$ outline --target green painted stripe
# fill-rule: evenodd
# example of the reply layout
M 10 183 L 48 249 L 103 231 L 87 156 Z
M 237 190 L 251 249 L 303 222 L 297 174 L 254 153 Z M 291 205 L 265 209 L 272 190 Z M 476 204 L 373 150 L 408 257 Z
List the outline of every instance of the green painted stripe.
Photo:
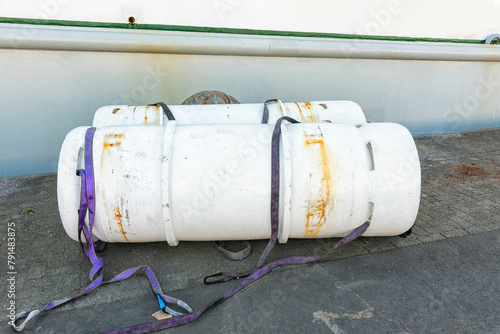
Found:
M 264 30 L 234 28 L 189 26 L 171 25 L 149 24 L 110 23 L 102 22 L 75 21 L 61 20 L 0 17 L 0 23 L 61 26 L 74 27 L 101 28 L 128 29 L 152 30 L 161 31 L 176 31 L 187 32 L 210 33 L 239 34 L 250 35 L 295 37 L 318 38 L 358 39 L 369 40 L 395 41 L 416 42 L 460 43 L 477 44 L 484 44 L 485 40 L 467 39 L 430 38 L 420 37 L 383 36 L 331 33 L 302 32 L 298 31 L 286 31 Z

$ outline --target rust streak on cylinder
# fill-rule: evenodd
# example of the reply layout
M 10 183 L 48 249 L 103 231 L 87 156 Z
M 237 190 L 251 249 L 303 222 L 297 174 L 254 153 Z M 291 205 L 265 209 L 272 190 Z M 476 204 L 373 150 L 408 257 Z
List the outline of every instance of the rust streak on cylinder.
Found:
M 102 147 L 103 147 L 102 151 L 101 160 L 101 168 L 103 167 L 110 162 L 114 160 L 113 158 L 115 151 L 112 147 L 116 147 L 121 146 L 122 142 L 122 138 L 125 137 L 123 133 L 119 134 L 105 134 L 104 137 Z
M 308 202 L 306 210 L 306 215 L 305 238 L 313 238 L 317 237 L 321 229 L 325 224 L 326 211 L 333 201 L 332 194 L 330 163 L 329 152 L 323 140 L 323 134 L 311 135 L 305 134 L 305 144 L 318 150 L 319 156 L 318 166 L 322 172 L 321 187 L 319 193 L 319 198 L 310 200 Z
M 155 118 L 153 122 L 149 124 L 160 125 L 160 117 L 162 117 L 162 109 L 158 106 L 154 106 L 155 110 L 154 112 Z
M 148 116 L 147 118 L 148 111 L 150 107 L 151 106 L 146 106 L 144 110 L 144 125 L 148 125 Z
M 299 111 L 302 121 L 303 122 L 311 123 L 315 123 L 319 121 L 318 120 L 313 108 L 312 104 L 310 102 L 307 102 L 303 103 L 295 103 Z
M 305 227 L 306 237 L 311 238 L 315 238 L 319 233 L 325 222 L 325 212 L 326 204 L 324 200 L 320 200 L 316 201 L 309 201 L 308 203 L 306 215 L 306 225 Z
M 279 101 L 280 113 L 281 111 L 281 116 L 285 116 L 283 108 L 283 104 L 280 102 Z
M 160 125 L 160 117 L 162 117 L 162 109 L 158 106 L 146 106 L 144 110 L 144 120 L 143 124 L 146 125 Z M 151 109 L 153 114 L 152 116 L 151 114 Z
M 114 212 L 114 217 L 117 224 L 124 239 L 128 242 L 130 242 L 123 227 L 122 215 L 120 211 L 120 207 L 118 206 L 116 206 Z
M 116 146 L 120 146 L 121 144 L 121 139 L 122 139 L 124 135 L 123 133 L 121 134 L 105 134 L 103 144 L 103 148 L 106 149 L 110 147 Z

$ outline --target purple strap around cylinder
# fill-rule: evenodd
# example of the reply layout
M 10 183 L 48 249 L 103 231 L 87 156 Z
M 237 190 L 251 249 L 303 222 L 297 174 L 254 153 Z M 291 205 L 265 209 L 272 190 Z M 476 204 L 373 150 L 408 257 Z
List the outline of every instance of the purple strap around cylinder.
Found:
M 279 154 L 281 127 L 281 123 L 285 120 L 294 123 L 300 123 L 292 118 L 286 116 L 279 118 L 275 125 L 272 137 L 272 164 L 271 177 L 272 181 L 271 198 L 271 226 L 272 230 L 270 239 L 267 246 L 257 264 L 257 268 L 260 268 L 277 241 L 277 237 L 279 224 L 279 190 L 280 186 L 279 177 L 280 179 L 279 169 L 280 159 Z
M 78 211 L 79 219 L 78 227 L 79 239 L 82 244 L 82 248 L 85 254 L 90 260 L 93 266 L 89 275 L 91 282 L 86 288 L 77 295 L 71 298 L 66 298 L 61 300 L 53 301 L 40 310 L 33 310 L 29 312 L 22 312 L 17 315 L 15 320 L 26 318 L 21 324 L 17 325 L 13 324 L 13 328 L 18 331 L 23 330 L 29 320 L 31 320 L 37 314 L 48 311 L 84 295 L 103 284 L 107 284 L 123 280 L 133 275 L 139 270 L 143 270 L 147 276 L 156 295 L 166 303 L 176 305 L 188 312 L 192 312 L 192 309 L 185 303 L 179 299 L 167 296 L 163 292 L 156 277 L 149 267 L 143 266 L 132 268 L 125 271 L 106 282 L 103 281 L 103 260 L 96 255 L 96 251 L 102 250 L 104 246 L 104 242 L 97 245 L 92 236 L 95 214 L 95 197 L 93 171 L 93 166 L 92 145 L 95 128 L 88 128 L 85 139 L 85 170 L 78 170 L 77 173 L 81 178 L 81 194 L 80 207 Z M 175 316 L 180 316 L 184 314 L 166 307 L 164 309 Z M 89 222 L 88 227 L 84 221 L 88 211 L 89 217 Z M 82 233 L 88 248 L 84 247 L 81 239 Z
M 221 275 L 230 279 L 247 277 L 260 268 L 276 243 L 277 239 L 279 223 L 279 190 L 280 186 L 279 177 L 279 163 L 280 165 L 279 149 L 281 129 L 281 125 L 284 120 L 293 123 L 300 123 L 296 120 L 288 116 L 284 116 L 277 120 L 272 135 L 272 159 L 271 178 L 272 182 L 271 197 L 271 237 L 257 264 L 255 268 L 245 273 L 240 274 L 230 273 L 225 273 Z M 267 100 L 265 105 L 269 102 L 275 100 Z
M 91 284 L 77 296 L 52 302 L 42 309 L 28 312 L 22 312 L 16 316 L 16 320 L 25 317 L 25 321 L 18 326 L 12 325 L 18 331 L 22 330 L 28 321 L 41 312 L 47 311 L 77 298 L 87 293 L 101 285 L 116 282 L 130 277 L 140 269 L 144 271 L 150 280 L 151 285 L 157 296 L 167 303 L 175 304 L 191 313 L 186 315 L 172 310 L 166 307 L 164 308 L 176 317 L 169 319 L 114 331 L 108 333 L 145 333 L 178 326 L 192 322 L 213 306 L 226 300 L 248 286 L 266 275 L 279 265 L 302 264 L 329 260 L 323 256 L 304 257 L 294 257 L 277 260 L 262 267 L 264 262 L 276 243 L 278 230 L 279 190 L 279 144 L 282 120 L 286 120 L 292 123 L 299 123 L 290 117 L 284 116 L 278 120 L 273 131 L 272 144 L 272 169 L 271 218 L 272 231 L 270 239 L 254 270 L 246 274 L 224 274 L 229 277 L 248 277 L 239 285 L 222 296 L 195 312 L 185 303 L 178 299 L 164 295 L 154 273 L 146 266 L 132 268 L 125 271 L 106 282 L 103 282 L 103 260 L 96 255 L 97 246 L 92 238 L 92 230 L 94 222 L 95 207 L 92 153 L 92 144 L 95 128 L 91 128 L 87 131 L 85 143 L 85 169 L 77 172 L 82 178 L 82 186 L 81 205 L 79 211 L 79 234 L 84 234 L 88 248 L 82 247 L 85 253 L 92 263 L 93 267 L 90 273 Z M 368 228 L 370 223 L 366 222 L 336 244 L 333 249 L 338 248 L 359 237 Z M 84 223 L 87 211 L 89 212 L 89 227 Z
M 267 124 L 268 123 L 269 115 L 269 110 L 267 106 L 268 103 L 273 102 L 279 102 L 279 100 L 277 99 L 269 99 L 264 102 L 264 108 L 263 115 L 261 123 L 263 124 Z
M 271 210 L 271 224 L 272 230 L 271 237 L 265 249 L 258 262 L 256 269 L 246 274 L 222 274 L 228 277 L 247 277 L 242 283 L 219 298 L 215 300 L 193 313 L 179 317 L 164 320 L 135 326 L 106 333 L 110 334 L 141 333 L 146 333 L 174 327 L 189 323 L 197 319 L 206 311 L 215 305 L 223 302 L 243 289 L 266 275 L 278 266 L 285 265 L 301 264 L 324 261 L 329 259 L 323 256 L 303 257 L 294 257 L 277 260 L 262 267 L 262 265 L 276 243 L 279 223 L 279 146 L 282 120 L 286 120 L 292 123 L 299 123 L 291 117 L 284 116 L 278 120 L 273 131 L 272 142 L 272 173 Z M 340 241 L 332 248 L 336 249 L 344 245 L 362 235 L 369 226 L 370 222 L 366 222 Z

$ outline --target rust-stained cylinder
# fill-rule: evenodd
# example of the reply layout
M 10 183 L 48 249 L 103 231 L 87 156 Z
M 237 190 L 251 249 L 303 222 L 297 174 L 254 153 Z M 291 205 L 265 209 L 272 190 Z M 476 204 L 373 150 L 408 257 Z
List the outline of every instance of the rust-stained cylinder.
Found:
M 269 117 L 268 124 L 274 124 L 281 116 L 288 116 L 303 122 L 310 122 L 344 124 L 359 125 L 367 123 L 363 112 L 359 105 L 351 101 L 324 101 L 285 103 L 277 100 L 272 103 L 268 103 Z M 262 122 L 263 110 L 263 103 L 257 104 L 220 104 L 198 105 L 172 105 L 168 106 L 179 125 L 198 124 L 258 124 Z M 165 125 L 168 120 L 160 106 L 138 106 L 116 105 L 101 107 L 96 111 L 93 122 L 93 127 L 98 127 L 114 125 Z
M 174 120 L 163 126 L 117 126 L 96 128 L 92 145 L 96 204 L 94 234 L 98 239 L 108 242 L 140 242 L 167 241 L 172 246 L 181 241 L 267 239 L 271 234 L 270 206 L 271 190 L 271 141 L 273 125 L 260 124 L 179 125 Z M 420 191 L 420 168 L 417 151 L 412 136 L 402 125 L 388 123 L 370 123 L 359 126 L 323 123 L 282 124 L 280 143 L 280 169 L 279 242 L 286 242 L 288 238 L 324 238 L 344 236 L 367 220 L 372 222 L 364 236 L 389 236 L 401 234 L 413 225 L 418 210 Z M 78 211 L 80 200 L 80 179 L 75 172 L 81 163 L 86 127 L 80 127 L 68 133 L 61 150 L 58 175 L 58 199 L 62 222 L 69 236 L 77 241 Z

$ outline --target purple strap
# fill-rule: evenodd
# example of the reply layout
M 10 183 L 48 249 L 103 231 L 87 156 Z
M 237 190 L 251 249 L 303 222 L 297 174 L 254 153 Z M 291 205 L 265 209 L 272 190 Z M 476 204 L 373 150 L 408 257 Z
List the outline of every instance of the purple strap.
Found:
M 251 244 L 247 241 L 242 241 L 243 249 L 238 252 L 234 252 L 227 250 L 224 246 L 224 242 L 220 241 L 216 241 L 215 244 L 216 248 L 227 258 L 234 261 L 242 260 L 243 259 L 250 255 L 251 251 Z M 261 124 L 267 124 L 269 119 L 269 114 L 268 103 L 274 102 L 278 102 L 278 99 L 269 99 L 264 102 L 264 107 Z M 205 284 L 210 284 L 224 282 L 230 279 L 224 279 L 213 282 L 209 282 L 208 279 L 214 277 L 221 276 L 232 277 L 230 273 L 226 275 L 222 273 L 217 274 L 208 276 L 204 279 Z M 244 276 L 237 276 L 239 277 L 243 277 L 248 275 L 242 274 Z
M 281 129 L 281 123 L 285 120 L 294 123 L 300 123 L 293 118 L 286 116 L 284 116 L 277 120 L 275 125 L 272 137 L 272 166 L 271 177 L 272 181 L 271 198 L 271 237 L 256 266 L 256 268 L 245 273 L 236 274 L 234 273 L 219 273 L 205 277 L 204 283 L 208 284 L 212 284 L 225 282 L 234 279 L 244 278 L 250 275 L 255 271 L 260 268 L 276 243 L 277 239 L 279 223 L 279 191 L 280 185 L 279 178 L 279 167 L 280 161 L 279 148 Z M 215 278 L 216 277 L 222 277 L 214 281 L 208 280 L 211 278 Z M 270 101 L 275 101 L 273 100 L 268 100 L 265 104 Z
M 231 260 L 236 261 L 242 260 L 247 257 L 251 254 L 251 244 L 247 241 L 240 241 L 241 245 L 243 248 L 239 251 L 235 252 L 231 251 L 226 248 L 225 247 L 225 242 L 223 241 L 215 241 L 214 243 L 217 249 L 227 258 Z
M 225 276 L 229 279 L 223 279 L 212 283 L 223 282 L 233 278 L 247 277 L 242 283 L 219 298 L 215 300 L 193 313 L 179 317 L 164 320 L 140 325 L 109 332 L 106 334 L 146 333 L 174 327 L 189 323 L 197 319 L 206 311 L 214 306 L 223 302 L 229 298 L 266 275 L 275 268 L 284 265 L 304 264 L 332 260 L 327 256 L 299 257 L 292 257 L 278 260 L 261 267 L 266 258 L 273 248 L 277 240 L 278 227 L 279 201 L 279 144 L 282 120 L 286 120 L 292 123 L 299 123 L 291 117 L 284 116 L 278 120 L 273 131 L 272 144 L 272 181 L 271 204 L 271 220 L 272 230 L 271 237 L 255 269 L 248 273 L 244 274 L 223 274 L 221 273 L 205 277 L 205 283 L 207 283 L 207 278 L 221 276 Z M 364 233 L 371 223 L 365 222 L 346 237 L 339 241 L 332 249 L 336 249 L 352 241 Z
M 92 233 L 95 215 L 95 200 L 93 170 L 92 145 L 95 128 L 88 128 L 85 140 L 85 170 L 78 170 L 77 173 L 81 178 L 81 198 L 80 209 L 78 210 L 79 220 L 78 230 L 80 243 L 85 254 L 90 260 L 93 266 L 89 275 L 91 282 L 84 290 L 74 297 L 55 301 L 50 303 L 40 310 L 34 310 L 17 314 L 11 326 L 17 331 L 22 331 L 28 322 L 35 316 L 43 312 L 48 311 L 84 295 L 101 285 L 115 282 L 123 280 L 131 276 L 140 270 L 144 271 L 149 280 L 158 300 L 164 301 L 161 304 L 164 311 L 175 316 L 182 316 L 184 313 L 173 310 L 164 304 L 173 304 L 190 313 L 193 311 L 186 303 L 176 298 L 170 297 L 164 294 L 155 275 L 150 268 L 146 266 L 142 266 L 129 269 L 116 276 L 109 281 L 103 282 L 103 260 L 96 255 L 96 251 L 101 251 L 104 247 L 105 243 L 102 242 L 98 243 L 93 240 Z M 88 211 L 89 217 L 89 222 L 88 227 L 84 221 Z M 27 318 L 21 324 L 15 325 L 16 321 L 23 318 Z M 81 239 L 82 231 L 87 247 L 85 247 Z
M 285 116 L 277 120 L 272 137 L 272 173 L 271 206 L 271 225 L 272 231 L 270 240 L 257 264 L 257 268 L 260 268 L 268 255 L 273 248 L 277 240 L 279 221 L 279 191 L 280 185 L 279 178 L 280 180 L 279 169 L 280 159 L 279 148 L 281 129 L 281 123 L 286 120 L 292 123 L 300 123 L 293 118 Z
M 228 277 L 247 277 L 242 283 L 222 296 L 195 312 L 185 303 L 178 299 L 164 295 L 153 272 L 148 267 L 144 266 L 128 269 L 107 282 L 102 282 L 102 274 L 103 260 L 95 255 L 97 247 L 92 238 L 92 230 L 94 222 L 94 185 L 92 165 L 92 139 L 96 128 L 91 128 L 87 131 L 86 140 L 86 169 L 77 172 L 82 178 L 82 189 L 81 206 L 79 212 L 79 232 L 83 232 L 88 248 L 82 247 L 85 253 L 92 263 L 93 267 L 90 273 L 90 279 L 94 281 L 80 294 L 72 298 L 54 301 L 41 310 L 35 310 L 18 314 L 15 320 L 26 317 L 25 321 L 18 326 L 13 324 L 14 329 L 21 331 L 29 320 L 41 312 L 47 311 L 79 297 L 101 285 L 123 280 L 131 276 L 140 269 L 144 271 L 148 277 L 153 289 L 156 293 L 159 300 L 176 305 L 191 313 L 186 315 L 175 311 L 163 305 L 163 310 L 174 315 L 174 318 L 113 331 L 108 333 L 145 333 L 178 326 L 192 322 L 202 315 L 205 311 L 217 304 L 221 303 L 266 275 L 275 268 L 282 265 L 301 264 L 331 260 L 327 256 L 297 257 L 285 258 L 262 266 L 265 260 L 277 241 L 279 200 L 279 153 L 280 127 L 283 119 L 293 123 L 299 123 L 290 117 L 284 116 L 277 121 L 272 138 L 272 181 L 271 204 L 271 217 L 272 231 L 270 239 L 254 270 L 246 274 L 222 274 Z M 336 244 L 333 249 L 339 248 L 363 234 L 368 227 L 370 223 L 366 222 Z M 85 223 L 85 217 L 88 209 L 89 215 L 89 227 Z
M 263 115 L 261 123 L 263 124 L 267 124 L 268 123 L 269 115 L 269 111 L 267 105 L 268 103 L 273 102 L 277 102 L 280 100 L 276 99 L 269 99 L 264 102 L 264 108 Z
M 174 327 L 186 324 L 192 322 L 201 316 L 206 311 L 214 306 L 223 302 L 269 273 L 275 268 L 284 265 L 293 265 L 332 260 L 327 257 L 317 256 L 311 257 L 292 257 L 283 259 L 270 263 L 263 267 L 258 269 L 255 271 L 239 285 L 222 296 L 193 313 L 179 317 L 176 317 L 164 320 L 135 326 L 114 331 L 108 332 L 106 334 L 119 334 L 146 333 Z M 355 231 L 343 239 L 334 246 L 334 249 L 338 248 L 359 237 L 369 226 L 369 222 L 366 222 L 355 230 Z

